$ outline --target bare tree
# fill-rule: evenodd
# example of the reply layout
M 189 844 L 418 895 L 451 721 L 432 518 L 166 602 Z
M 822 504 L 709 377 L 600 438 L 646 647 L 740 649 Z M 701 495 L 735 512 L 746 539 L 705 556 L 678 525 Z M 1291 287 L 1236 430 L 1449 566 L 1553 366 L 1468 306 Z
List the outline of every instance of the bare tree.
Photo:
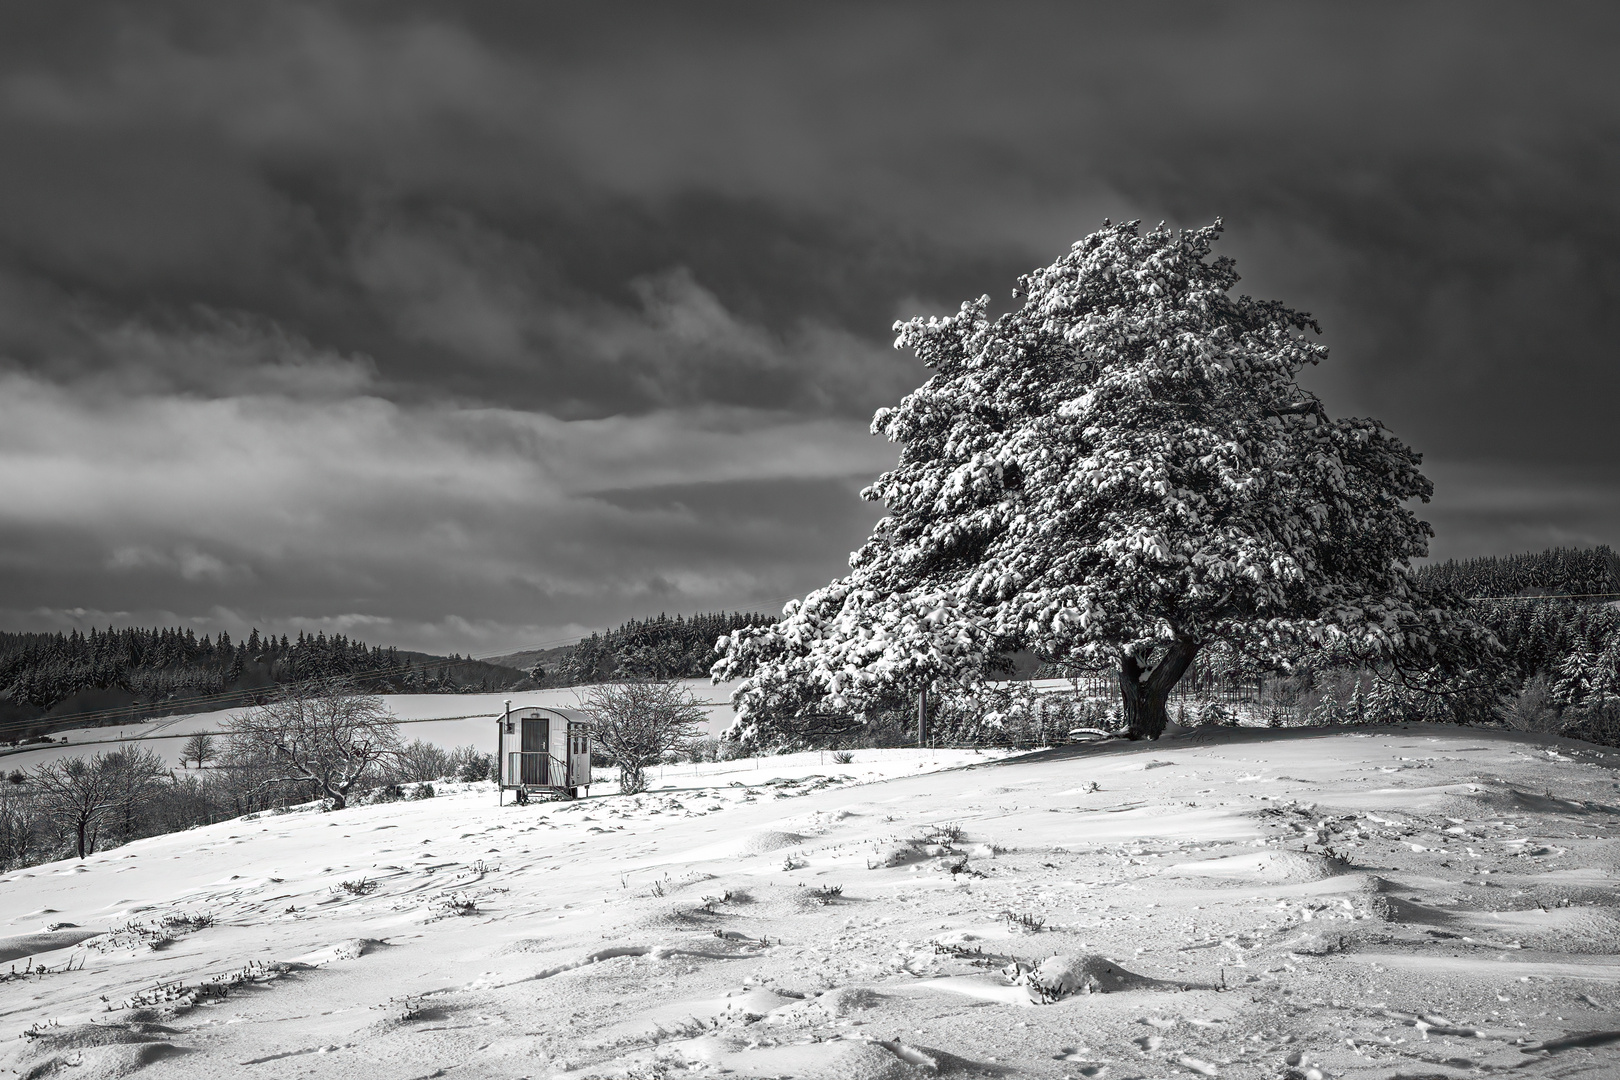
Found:
M 181 756 L 182 765 L 188 760 L 195 761 L 200 770 L 207 762 L 216 759 L 215 739 L 211 733 L 200 732 L 191 736 L 182 747 Z
M 0 783 L 0 872 L 5 872 L 19 866 L 28 865 L 35 855 L 41 839 L 39 821 L 40 809 L 35 791 L 27 787 L 25 782 L 20 784 L 10 782 Z
M 645 768 L 667 751 L 682 748 L 703 735 L 706 713 L 688 690 L 671 681 L 605 683 L 592 688 L 582 700 L 582 707 L 593 715 L 593 740 L 612 756 L 620 771 L 620 793 L 631 794 L 646 790 Z
M 162 758 L 147 747 L 128 747 L 97 757 L 101 769 L 106 773 L 111 816 L 116 828 L 116 841 L 121 844 L 136 838 L 141 829 L 142 819 L 151 807 L 152 797 L 160 791 L 168 770 Z
M 397 752 L 401 744 L 397 723 L 380 698 L 357 694 L 342 687 L 314 689 L 296 686 L 287 688 L 272 702 L 237 714 L 224 726 L 232 755 L 240 759 L 265 758 L 275 768 L 267 783 L 310 783 L 323 795 L 332 810 L 345 808 L 350 792 L 377 762 Z
M 106 755 L 97 754 L 95 758 L 66 757 L 42 764 L 35 769 L 31 778 L 39 795 L 42 811 L 75 834 L 78 857 L 82 859 L 94 852 L 99 825 L 113 806 L 113 770 L 106 767 Z

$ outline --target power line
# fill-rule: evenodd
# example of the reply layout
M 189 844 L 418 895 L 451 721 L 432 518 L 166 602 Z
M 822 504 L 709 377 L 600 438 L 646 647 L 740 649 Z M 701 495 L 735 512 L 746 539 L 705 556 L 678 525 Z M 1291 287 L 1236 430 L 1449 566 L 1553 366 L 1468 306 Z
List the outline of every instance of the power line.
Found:
M 1585 599 L 1599 599 L 1620 598 L 1620 592 L 1602 593 L 1528 595 L 1478 596 L 1461 598 L 1467 601 L 1525 601 L 1548 600 Z
M 135 741 L 155 741 L 173 739 L 189 739 L 200 735 L 215 736 L 229 733 L 217 730 L 148 734 L 106 739 L 95 739 L 69 743 L 47 742 L 0 749 L 0 757 L 32 752 L 53 748 L 73 748 L 106 745 L 119 745 Z M 400 725 L 475 719 L 499 718 L 503 713 L 495 712 L 442 717 L 395 719 L 387 723 Z M 266 730 L 291 731 L 295 728 L 265 729 Z
M 581 636 L 536 643 L 508 652 L 453 658 L 427 658 L 368 671 L 309 677 L 266 687 L 245 688 L 192 695 L 146 706 L 134 704 L 55 717 L 41 717 L 0 723 L 0 736 L 46 723 L 92 727 L 103 726 L 122 718 L 132 724 L 142 722 L 136 713 L 161 707 L 171 713 L 210 711 L 207 707 L 228 708 L 249 703 L 262 693 L 275 693 L 289 686 L 307 686 L 351 680 L 360 682 L 398 676 L 461 663 L 486 663 L 491 659 L 556 645 L 576 644 L 585 639 Z M 782 598 L 782 603 L 795 597 Z M 767 604 L 775 601 L 760 601 Z
M 168 709 L 171 713 L 209 711 L 205 706 L 227 708 L 252 702 L 259 694 L 280 692 L 290 687 L 313 686 L 351 681 L 359 682 L 408 674 L 477 660 L 471 657 L 457 660 L 439 658 L 411 662 L 369 671 L 310 677 L 264 687 L 244 688 L 174 699 L 145 706 L 135 703 L 126 706 L 53 717 L 45 717 L 11 721 L 0 725 L 0 733 L 32 727 L 42 723 L 56 723 L 89 726 L 109 726 L 111 721 L 126 717 L 130 724 L 146 722 L 135 714 L 139 711 L 160 707 Z

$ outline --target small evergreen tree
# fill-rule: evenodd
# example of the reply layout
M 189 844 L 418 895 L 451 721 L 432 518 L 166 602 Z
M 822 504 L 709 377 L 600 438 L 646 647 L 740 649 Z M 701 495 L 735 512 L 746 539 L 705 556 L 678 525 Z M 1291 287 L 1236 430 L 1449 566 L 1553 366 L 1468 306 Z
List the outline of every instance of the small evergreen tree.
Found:
M 1566 707 L 1579 707 L 1585 704 L 1592 691 L 1597 665 L 1597 658 L 1582 644 L 1569 653 L 1557 667 L 1558 676 L 1552 687 L 1553 698 L 1559 704 Z

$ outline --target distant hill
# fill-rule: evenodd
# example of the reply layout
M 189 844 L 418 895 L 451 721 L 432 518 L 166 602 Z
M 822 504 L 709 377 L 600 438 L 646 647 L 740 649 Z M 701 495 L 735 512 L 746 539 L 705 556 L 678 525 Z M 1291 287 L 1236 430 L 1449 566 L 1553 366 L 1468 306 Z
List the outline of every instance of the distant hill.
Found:
M 720 636 L 740 628 L 771 624 L 776 617 L 759 613 L 721 612 L 657 617 L 630 621 L 604 633 L 595 633 L 575 644 L 547 649 L 514 652 L 489 661 L 528 671 L 538 662 L 545 670 L 544 686 L 584 685 L 614 678 L 705 678 L 718 658 L 713 646 Z
M 525 650 L 499 656 L 483 658 L 486 663 L 507 667 L 526 674 L 539 662 L 548 672 L 556 669 L 563 659 L 574 651 L 575 645 L 564 645 L 538 650 Z

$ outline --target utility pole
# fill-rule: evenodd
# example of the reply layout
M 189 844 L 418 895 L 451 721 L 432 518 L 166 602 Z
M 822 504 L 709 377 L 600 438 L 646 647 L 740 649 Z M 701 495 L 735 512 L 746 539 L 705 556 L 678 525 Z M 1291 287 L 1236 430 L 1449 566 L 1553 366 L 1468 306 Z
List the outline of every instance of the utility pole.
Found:
M 927 690 L 925 686 L 919 691 L 917 721 L 917 748 L 925 748 L 927 737 Z
M 502 719 L 498 723 L 496 758 L 496 781 L 498 801 L 499 806 L 504 800 L 504 782 L 506 778 L 504 756 L 504 738 L 511 725 L 511 714 L 512 701 L 508 699 L 503 702 L 504 707 Z

